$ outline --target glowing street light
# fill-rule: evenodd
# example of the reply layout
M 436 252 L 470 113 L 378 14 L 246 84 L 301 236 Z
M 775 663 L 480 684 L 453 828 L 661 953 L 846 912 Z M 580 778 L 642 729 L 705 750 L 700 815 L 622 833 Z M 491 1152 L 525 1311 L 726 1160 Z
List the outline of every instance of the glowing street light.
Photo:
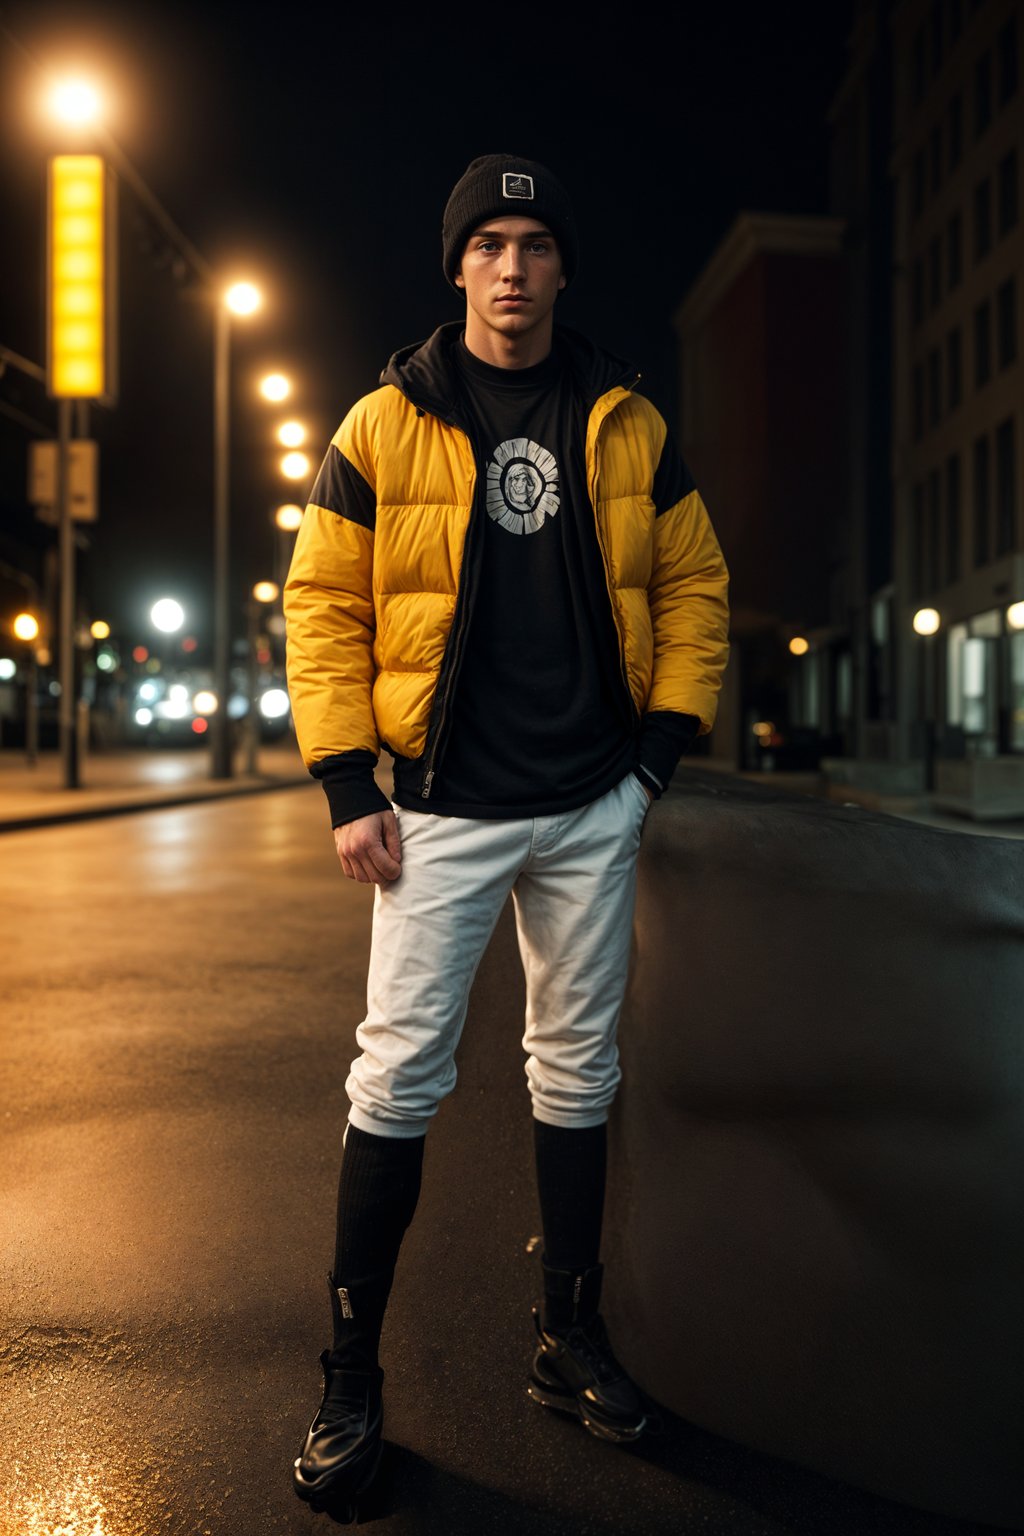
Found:
M 262 306 L 262 296 L 259 289 L 249 281 L 241 281 L 233 284 L 224 294 L 224 302 L 231 313 L 240 316 L 249 316 Z
M 110 626 L 106 621 L 100 620 L 95 620 L 90 627 L 90 633 L 95 640 L 104 640 L 109 638 L 111 632 Z
M 27 643 L 32 643 L 39 635 L 39 623 L 35 616 L 28 612 L 22 612 L 15 617 L 12 628 L 15 637 Z
M 64 124 L 75 126 L 84 126 L 97 120 L 101 110 L 101 101 L 99 93 L 93 85 L 83 79 L 67 79 L 55 83 L 49 92 L 48 105 L 51 115 Z
M 171 634 L 175 633 L 183 627 L 185 619 L 184 610 L 179 602 L 172 598 L 162 598 L 153 605 L 150 614 L 151 621 L 156 628 L 164 633 Z
M 278 430 L 278 440 L 286 448 L 298 448 L 306 441 L 306 429 L 300 422 L 290 421 L 282 424 Z
M 265 399 L 272 402 L 280 402 L 287 398 L 291 392 L 291 384 L 287 377 L 279 373 L 272 373 L 264 377 L 259 384 L 260 392 Z
M 277 508 L 274 517 L 276 526 L 284 532 L 295 532 L 301 524 L 304 516 L 304 511 L 302 507 L 296 504 L 283 504 Z
M 288 479 L 298 481 L 306 480 L 309 476 L 311 467 L 309 458 L 306 454 L 299 452 L 289 452 L 283 456 L 280 462 L 280 468 L 283 475 Z

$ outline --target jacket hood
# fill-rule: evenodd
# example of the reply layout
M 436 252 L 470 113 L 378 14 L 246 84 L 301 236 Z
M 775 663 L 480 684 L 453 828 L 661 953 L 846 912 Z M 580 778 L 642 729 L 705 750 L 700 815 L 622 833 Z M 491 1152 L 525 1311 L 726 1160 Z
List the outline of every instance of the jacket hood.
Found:
M 455 425 L 458 413 L 458 391 L 456 366 L 451 357 L 451 350 L 465 331 L 464 321 L 456 321 L 439 326 L 427 340 L 396 350 L 380 376 L 380 383 L 395 385 L 415 407 L 439 417 L 450 425 Z M 626 361 L 598 347 L 583 335 L 570 328 L 556 325 L 553 331 L 553 348 L 567 359 L 577 387 L 589 411 L 600 396 L 617 386 L 632 389 L 639 380 L 638 370 Z

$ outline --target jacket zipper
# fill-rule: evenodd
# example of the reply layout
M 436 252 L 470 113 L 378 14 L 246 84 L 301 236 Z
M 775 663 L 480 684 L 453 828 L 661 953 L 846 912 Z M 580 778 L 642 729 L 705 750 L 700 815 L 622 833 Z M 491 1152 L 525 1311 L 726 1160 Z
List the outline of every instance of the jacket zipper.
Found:
M 450 663 L 442 694 L 435 728 L 428 742 L 427 749 L 429 756 L 422 783 L 421 798 L 429 799 L 435 774 L 435 762 L 447 719 L 448 707 L 457 673 L 462 639 L 468 622 L 470 567 L 470 541 L 473 531 L 477 481 L 478 477 L 474 460 L 474 475 L 469 505 L 469 515 L 463 551 L 462 570 L 465 574 L 465 581 L 460 584 L 456 602 L 455 628 L 442 659 L 442 671 L 450 652 Z M 453 422 L 448 422 L 456 431 L 464 431 Z M 463 433 L 473 450 L 467 433 Z
M 462 605 L 462 611 L 458 628 L 452 640 L 451 662 L 442 695 L 437 725 L 430 743 L 428 765 L 424 775 L 421 798 L 426 799 L 430 797 L 435 771 L 434 765 L 447 718 L 448 706 L 454 684 L 459 658 L 462 636 L 466 626 L 465 615 L 468 607 L 467 603 Z

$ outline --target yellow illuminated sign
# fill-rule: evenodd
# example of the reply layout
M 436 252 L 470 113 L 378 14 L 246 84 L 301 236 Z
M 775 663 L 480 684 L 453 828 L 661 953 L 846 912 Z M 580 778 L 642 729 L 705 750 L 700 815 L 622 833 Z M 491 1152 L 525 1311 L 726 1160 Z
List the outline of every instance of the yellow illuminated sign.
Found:
M 48 393 L 55 398 L 86 399 L 110 398 L 113 393 L 109 352 L 110 315 L 108 181 L 103 159 L 93 155 L 54 156 L 49 163 L 48 282 Z

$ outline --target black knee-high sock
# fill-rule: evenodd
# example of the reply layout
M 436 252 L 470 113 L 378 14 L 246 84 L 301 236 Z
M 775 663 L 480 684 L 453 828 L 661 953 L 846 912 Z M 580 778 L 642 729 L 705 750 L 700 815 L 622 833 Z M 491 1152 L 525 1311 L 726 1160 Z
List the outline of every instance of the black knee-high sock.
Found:
M 376 1366 L 381 1329 L 403 1235 L 413 1217 L 419 1197 L 425 1137 L 393 1138 L 368 1134 L 350 1123 L 347 1131 L 339 1182 L 335 1260 L 331 1278 L 340 1294 L 335 1297 L 333 1363 L 351 1368 Z
M 554 1126 L 533 1118 L 537 1182 L 544 1237 L 544 1262 L 552 1268 L 579 1271 L 596 1265 L 599 1257 L 605 1188 L 607 1124 L 584 1128 L 566 1128 Z

